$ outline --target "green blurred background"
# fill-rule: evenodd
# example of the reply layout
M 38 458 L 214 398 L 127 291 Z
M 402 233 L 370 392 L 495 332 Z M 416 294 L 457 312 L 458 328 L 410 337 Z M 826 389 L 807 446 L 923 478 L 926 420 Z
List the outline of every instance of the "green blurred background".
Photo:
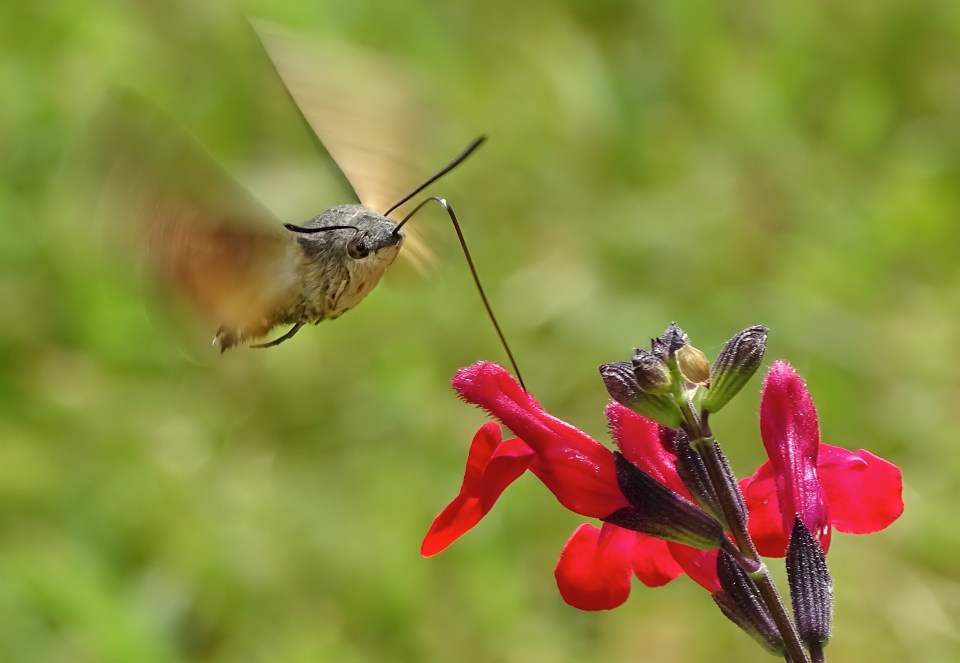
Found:
M 675 319 L 711 357 L 736 330 L 760 322 L 772 328 L 767 359 L 786 358 L 810 381 L 826 442 L 874 451 L 904 468 L 906 513 L 890 530 L 866 538 L 837 534 L 829 556 L 837 594 L 835 638 L 826 652 L 832 661 L 954 661 L 960 651 L 957 412 L 960 401 L 960 2 L 744 2 L 392 2 L 387 0 L 221 3 L 19 1 L 0 7 L 0 648 L 0 661 L 650 661 L 765 660 L 767 656 L 722 617 L 702 590 L 685 578 L 653 591 L 637 584 L 627 605 L 607 613 L 581 613 L 563 604 L 551 574 L 562 544 L 581 519 L 566 511 L 531 477 L 514 485 L 480 526 L 435 559 L 420 559 L 418 546 L 433 517 L 458 490 L 467 445 L 483 414 L 459 402 L 447 385 L 454 369 L 482 358 L 504 361 L 443 216 L 432 210 L 419 220 L 444 258 L 425 279 L 399 266 L 358 309 L 270 351 L 193 352 L 145 306 L 131 266 L 105 247 L 92 205 L 98 186 L 81 165 L 86 133 L 111 88 L 132 87 L 172 113 L 286 220 L 296 221 L 343 200 L 318 153 L 237 14 L 257 15 L 303 32 L 377 50 L 423 74 L 435 130 L 418 135 L 410 161 L 424 172 L 441 164 L 480 131 L 491 135 L 483 150 L 435 189 L 454 204 L 531 390 L 551 411 L 606 441 L 603 391 L 595 367 L 624 357 Z M 714 423 L 738 474 L 748 474 L 760 461 L 756 383 Z

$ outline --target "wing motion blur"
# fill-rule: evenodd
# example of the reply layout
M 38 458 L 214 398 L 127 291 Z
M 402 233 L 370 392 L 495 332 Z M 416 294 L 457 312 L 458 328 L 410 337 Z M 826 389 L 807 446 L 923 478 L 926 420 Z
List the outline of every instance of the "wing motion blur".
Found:
M 424 173 L 410 162 L 409 154 L 416 154 L 418 129 L 424 125 L 425 103 L 419 101 L 422 85 L 415 74 L 387 57 L 330 40 L 320 41 L 263 21 L 255 21 L 253 26 L 279 76 L 304 118 L 353 188 L 360 204 L 382 214 L 423 179 Z M 422 266 L 433 261 L 432 254 L 415 232 L 408 234 L 403 255 Z
M 216 159 L 171 118 L 138 97 L 119 97 L 103 114 L 95 132 L 106 181 L 104 207 L 112 236 L 129 239 L 129 252 L 141 257 L 161 284 L 172 289 L 205 319 L 220 327 L 214 340 L 224 350 L 244 339 L 263 337 L 274 325 L 301 322 L 290 303 L 299 296 L 298 270 L 304 258 L 296 238 L 217 163 Z M 266 53 L 298 109 L 351 186 L 360 203 L 369 210 L 383 213 L 421 181 L 418 170 L 408 163 L 424 104 L 415 104 L 410 90 L 419 87 L 410 74 L 388 59 L 353 48 L 317 41 L 259 22 L 254 27 Z M 422 264 L 430 257 L 427 251 L 407 234 L 404 255 Z
M 230 329 L 250 330 L 242 336 L 263 335 L 264 320 L 278 304 L 282 289 L 288 281 L 290 243 L 280 222 L 224 171 L 184 130 L 145 103 L 125 99 L 104 114 L 100 143 L 106 157 L 104 210 L 112 236 L 124 238 L 137 255 L 144 259 L 164 284 L 170 286 L 207 320 Z

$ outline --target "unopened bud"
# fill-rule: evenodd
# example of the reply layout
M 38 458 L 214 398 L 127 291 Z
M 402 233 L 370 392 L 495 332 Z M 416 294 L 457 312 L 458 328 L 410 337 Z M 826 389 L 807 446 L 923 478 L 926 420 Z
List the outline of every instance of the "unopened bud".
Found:
M 688 343 L 688 335 L 673 321 L 660 337 L 652 340 L 652 350 L 656 355 L 665 360 Z
M 602 365 L 599 369 L 609 394 L 613 399 L 645 417 L 664 426 L 675 428 L 680 426 L 682 419 L 682 412 L 671 395 L 645 393 L 640 387 L 631 362 L 617 362 Z
M 639 468 L 618 452 L 614 452 L 618 485 L 631 506 L 620 509 L 602 520 L 612 524 L 659 538 L 707 550 L 720 547 L 725 539 L 724 531 L 719 522 L 697 506 L 661 483 Z
M 682 482 L 699 505 L 723 524 L 727 525 L 716 491 L 713 486 L 708 470 L 701 456 L 690 444 L 687 434 L 681 430 L 675 435 L 673 448 L 676 458 L 676 470 Z M 715 444 L 715 450 L 719 451 L 719 445 Z
M 709 388 L 702 402 L 703 409 L 711 414 L 719 410 L 736 395 L 755 373 L 760 364 L 765 352 L 768 328 L 758 325 L 741 331 L 728 341 L 715 362 L 711 371 Z
M 780 655 L 784 649 L 783 639 L 754 582 L 727 552 L 720 551 L 717 561 L 718 577 L 722 590 L 713 594 L 714 601 L 725 615 L 759 643 L 763 647 L 772 653 Z
M 679 369 L 681 373 L 687 381 L 696 384 L 705 384 L 709 382 L 710 378 L 710 367 L 707 359 L 703 352 L 691 345 L 687 344 L 677 350 L 676 357 Z
M 792 529 L 786 556 L 786 565 L 791 596 L 798 633 L 803 641 L 810 647 L 820 647 L 828 641 L 831 635 L 834 598 L 833 593 L 833 583 L 826 564 L 825 554 L 818 539 L 810 533 L 801 518 L 797 515 Z
M 645 392 L 653 394 L 663 394 L 670 392 L 671 380 L 669 370 L 663 361 L 653 353 L 648 351 L 637 349 L 632 361 L 634 374 L 640 389 Z

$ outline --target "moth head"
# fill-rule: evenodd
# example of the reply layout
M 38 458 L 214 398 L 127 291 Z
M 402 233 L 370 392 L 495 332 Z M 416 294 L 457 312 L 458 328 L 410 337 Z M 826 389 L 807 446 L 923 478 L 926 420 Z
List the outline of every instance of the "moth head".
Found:
M 342 260 L 347 269 L 384 269 L 392 263 L 402 246 L 405 236 L 395 222 L 360 205 L 350 204 L 330 208 L 302 226 L 286 224 L 287 229 L 298 234 L 299 243 L 307 255 L 322 260 Z

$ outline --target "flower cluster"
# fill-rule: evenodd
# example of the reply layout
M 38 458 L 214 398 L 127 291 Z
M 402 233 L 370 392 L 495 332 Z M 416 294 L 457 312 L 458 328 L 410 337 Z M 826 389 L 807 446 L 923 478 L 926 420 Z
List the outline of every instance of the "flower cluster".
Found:
M 638 350 L 632 361 L 604 365 L 600 372 L 614 401 L 605 409 L 616 451 L 549 413 L 499 365 L 483 362 L 458 371 L 451 384 L 463 399 L 486 410 L 516 436 L 503 439 L 500 425 L 489 421 L 473 436 L 461 491 L 433 522 L 420 551 L 426 556 L 437 554 L 483 519 L 508 485 L 529 470 L 547 487 L 565 508 L 601 523 L 580 525 L 566 542 L 554 573 L 563 600 L 586 611 L 619 607 L 629 596 L 633 577 L 650 587 L 663 585 L 684 573 L 709 591 L 725 614 L 774 651 L 792 650 L 776 607 L 769 605 L 768 578 L 760 557 L 796 557 L 790 585 L 798 625 L 809 612 L 826 613 L 829 622 L 831 583 L 821 559 L 829 547 L 832 530 L 863 535 L 889 526 L 903 512 L 899 468 L 863 449 L 854 451 L 821 443 L 816 409 L 803 381 L 790 365 L 780 360 L 771 365 L 764 381 L 760 411 L 760 433 L 768 458 L 751 476 L 736 482 L 709 428 L 708 415 L 717 412 L 739 391 L 759 365 L 765 348 L 766 328 L 754 326 L 732 338 L 711 368 L 684 335 L 674 324 L 646 351 Z M 804 582 L 820 592 L 806 609 L 797 602 Z M 829 636 L 829 623 L 818 627 L 826 633 L 799 635 L 808 646 Z M 813 578 L 806 569 L 823 566 L 820 576 Z

